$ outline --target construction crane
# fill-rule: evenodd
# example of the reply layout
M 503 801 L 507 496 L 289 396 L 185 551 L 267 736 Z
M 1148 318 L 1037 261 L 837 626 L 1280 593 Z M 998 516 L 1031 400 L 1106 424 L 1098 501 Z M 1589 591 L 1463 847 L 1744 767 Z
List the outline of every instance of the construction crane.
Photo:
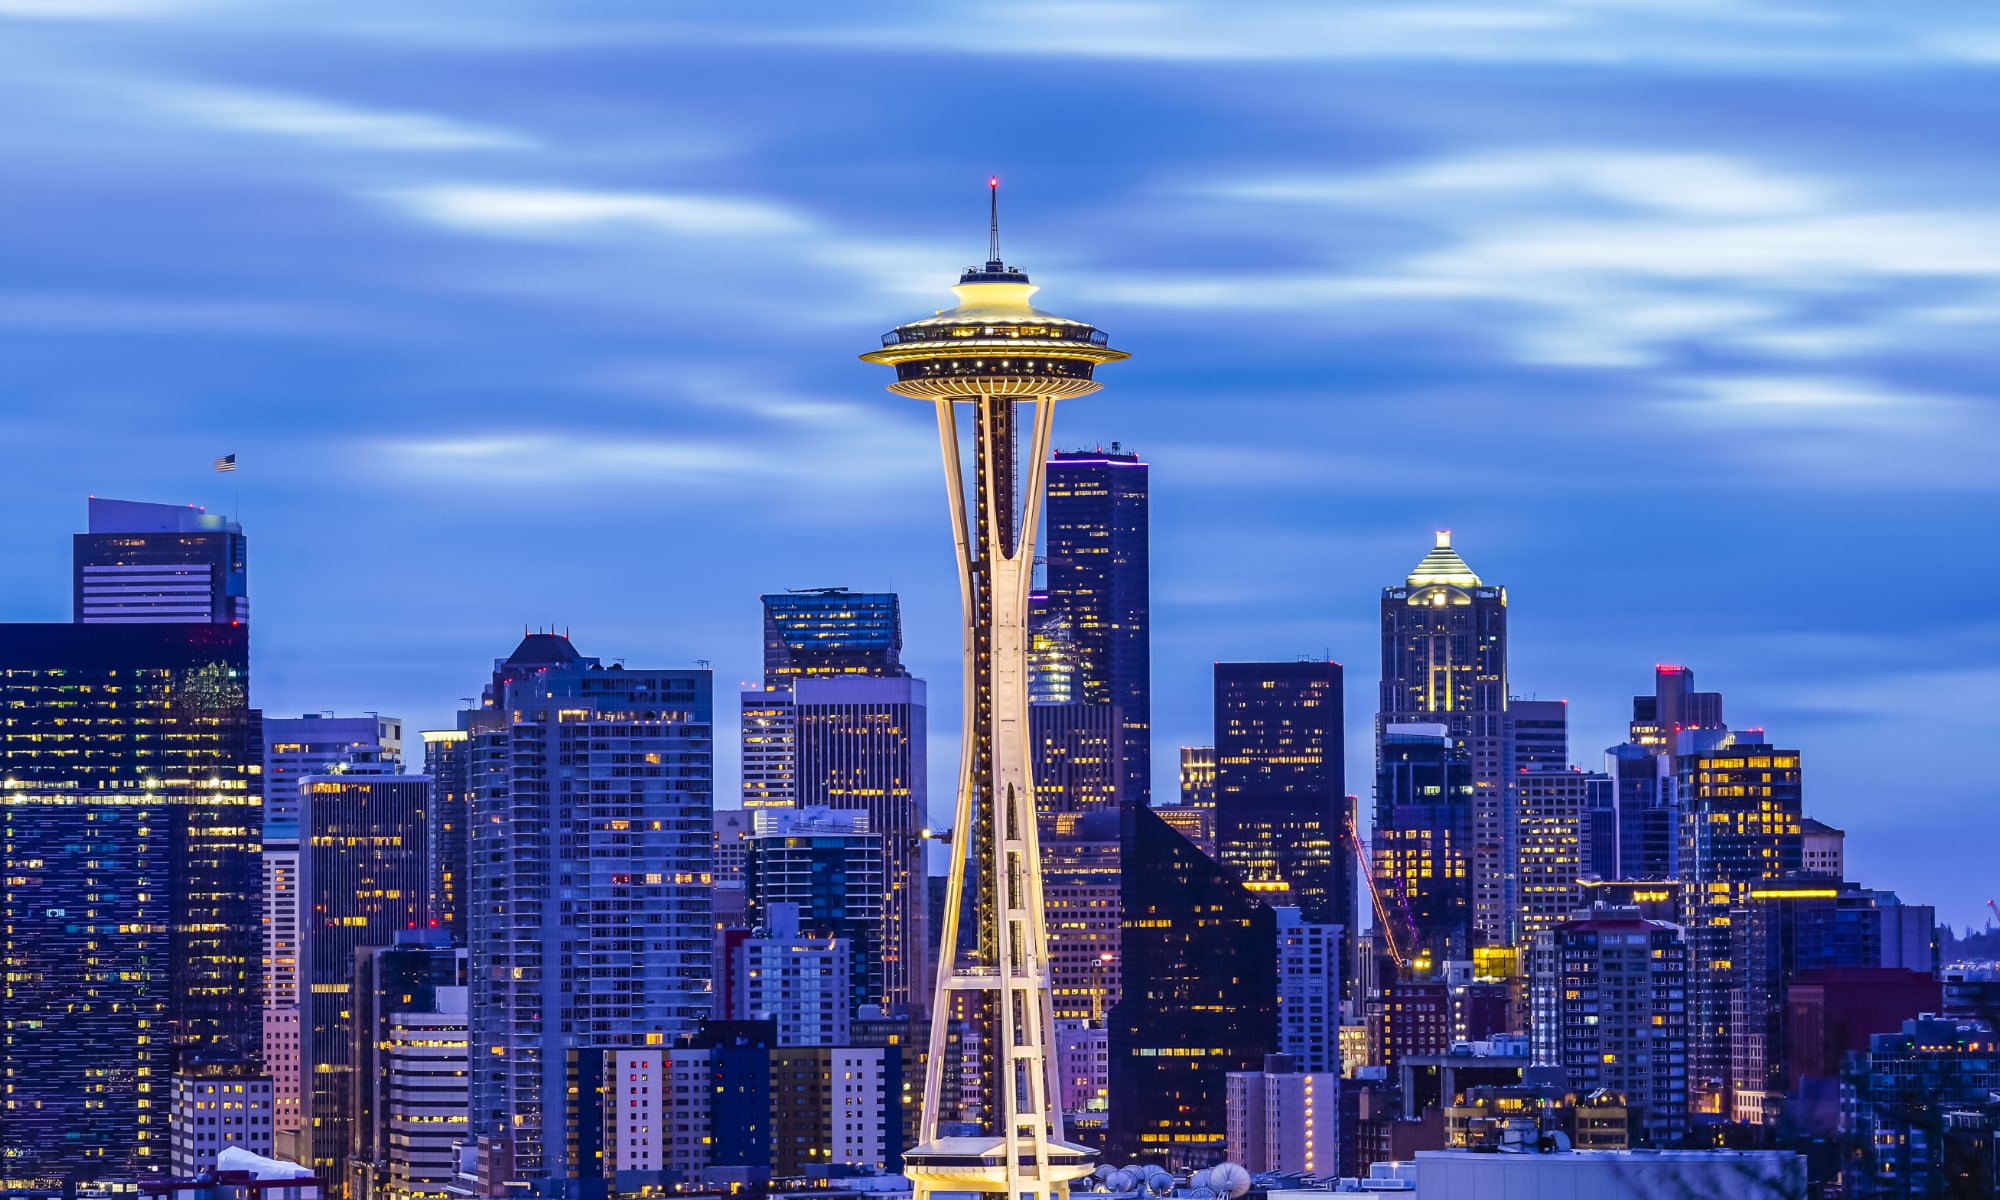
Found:
M 1992 911 L 1997 921 L 2000 921 L 2000 905 L 1996 905 L 1995 900 L 1989 899 L 1986 904 L 1990 911 Z
M 1354 816 L 1350 812 L 1347 830 L 1349 840 L 1360 865 L 1362 876 L 1370 893 L 1377 922 L 1377 928 L 1381 931 L 1391 958 L 1399 968 L 1407 965 L 1406 957 L 1397 944 L 1387 908 L 1373 877 L 1372 865 L 1362 845 Z

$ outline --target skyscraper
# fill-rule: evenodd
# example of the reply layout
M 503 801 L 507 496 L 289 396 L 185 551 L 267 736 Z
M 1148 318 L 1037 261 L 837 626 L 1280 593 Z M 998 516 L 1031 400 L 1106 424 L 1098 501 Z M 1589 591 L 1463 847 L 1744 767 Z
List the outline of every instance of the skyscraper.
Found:
M 1604 775 L 1566 768 L 1519 771 L 1515 778 L 1517 896 L 1520 907 L 1516 922 L 1525 940 L 1568 919 L 1585 906 L 1582 879 L 1589 865 L 1586 860 L 1592 812 L 1603 811 L 1614 782 Z
M 1095 392 L 1094 367 L 1125 358 L 1098 329 L 1033 309 L 1028 276 L 999 259 L 996 180 L 990 260 L 960 276 L 957 308 L 898 327 L 863 359 L 896 368 L 892 392 L 932 403 L 938 424 L 961 588 L 967 671 L 962 766 L 952 827 L 955 831 L 924 1094 L 921 1143 L 903 1157 L 918 1200 L 937 1190 L 976 1190 L 1046 1200 L 1089 1171 L 1088 1151 L 1066 1140 L 1060 1104 L 1028 733 L 1028 621 L 1035 552 L 1055 402 Z M 975 1093 L 997 1102 L 973 1116 L 977 1136 L 943 1138 L 945 1051 L 955 1001 L 965 1001 L 976 1014 L 971 1042 L 980 1047 Z M 972 951 L 961 950 L 958 931 L 970 860 L 975 884 Z M 975 421 L 969 491 L 957 427 L 961 404 Z M 1032 435 L 1023 456 L 1017 435 L 1024 416 Z
M 1277 907 L 1278 1050 L 1291 1058 L 1299 1071 L 1340 1074 L 1338 1034 L 1341 1023 L 1341 946 L 1338 926 L 1305 922 L 1297 907 Z
M 382 1200 L 426 1194 L 438 1195 L 457 1170 L 450 1142 L 466 1137 L 468 950 L 449 945 L 436 929 L 398 933 L 392 945 L 368 946 L 354 952 L 346 1000 L 348 1049 L 344 1082 L 349 1085 L 345 1179 L 348 1200 Z
M 1120 763 L 1120 749 L 1125 735 L 1120 707 L 1114 704 L 1069 703 L 1029 705 L 1029 735 L 1034 758 L 1034 781 L 1037 811 L 1045 832 L 1054 828 L 1058 818 L 1090 812 L 1115 812 L 1123 795 L 1124 771 Z
M 1725 729 L 1721 694 L 1716 692 L 1698 692 L 1694 690 L 1694 673 L 1691 668 L 1678 665 L 1658 665 L 1656 670 L 1654 695 L 1634 697 L 1629 741 L 1659 753 L 1675 754 L 1675 734 L 1685 731 Z
M 272 1076 L 277 1142 L 288 1154 L 305 1115 L 305 1083 L 309 1073 L 310 1027 L 303 1022 L 312 969 L 301 948 L 311 904 L 302 890 L 303 779 L 358 765 L 371 770 L 401 770 L 401 720 L 377 715 L 344 718 L 307 713 L 297 718 L 266 717 L 263 721 L 264 836 L 263 847 L 263 1041 L 265 1066 Z
M 1612 778 L 1615 791 L 1615 858 L 1595 863 L 1597 875 L 1630 880 L 1677 880 L 1680 876 L 1681 810 L 1675 788 L 1672 755 L 1634 742 L 1611 747 L 1605 753 L 1605 773 Z
M 1802 869 L 1800 757 L 1798 751 L 1774 748 L 1758 730 L 1684 729 L 1676 735 L 1676 787 L 1683 806 L 1680 854 L 1684 902 L 1693 954 L 1690 1100 L 1702 1113 L 1730 1112 L 1731 991 L 1739 984 L 1730 959 L 1731 915 L 1759 885 Z
M 379 763 L 338 774 L 309 776 L 299 782 L 302 813 L 299 951 L 301 970 L 301 1118 L 297 1132 L 279 1138 L 278 1150 L 329 1180 L 344 1181 L 354 1108 L 353 1048 L 350 1021 L 356 954 L 363 949 L 392 945 L 427 928 L 429 822 L 428 811 L 432 780 L 428 776 L 387 774 Z
M 1354 928 L 1352 857 L 1345 835 L 1350 822 L 1344 783 L 1342 666 L 1323 660 L 1274 663 L 1216 663 L 1214 670 L 1215 790 L 1217 857 L 1255 891 L 1300 908 L 1308 921 Z
M 1215 803 L 1216 764 L 1214 746 L 1191 747 L 1183 745 L 1180 749 L 1180 805 L 1188 807 L 1213 807 Z
M 782 690 L 801 677 L 855 674 L 880 677 L 898 677 L 907 673 L 899 662 L 902 642 L 899 599 L 894 593 L 856 593 L 843 588 L 821 588 L 762 595 L 764 618 L 764 685 L 767 690 Z
M 710 1011 L 712 723 L 710 672 L 613 668 L 578 654 L 567 637 L 531 633 L 497 667 L 479 708 L 468 717 L 472 789 L 470 926 L 472 1039 L 471 1124 L 484 1176 L 533 1182 L 563 1173 L 565 1053 L 572 1048 L 668 1045 Z
M 246 542 L 239 524 L 197 507 L 89 498 L 89 532 L 74 535 L 74 620 L 78 623 L 173 623 L 242 624 L 248 620 Z
M 886 891 L 883 878 L 885 858 L 880 835 L 871 831 L 867 811 L 810 808 L 755 811 L 751 835 L 745 841 L 746 917 L 752 929 L 771 930 L 773 905 L 791 906 L 791 922 L 800 936 L 823 939 L 844 939 L 851 955 L 851 994 L 846 1002 L 850 1013 L 865 1004 L 887 1004 L 882 953 Z
M 1042 856 L 1054 1016 L 1058 1022 L 1087 1024 L 1101 1029 L 1108 1010 L 1117 1003 L 1123 986 L 1119 957 L 1123 908 L 1120 863 L 1120 819 L 1116 810 L 1086 813 L 1044 832 Z
M 1452 547 L 1449 531 L 1438 531 L 1435 546 L 1400 585 L 1384 589 L 1381 602 L 1382 650 L 1381 690 L 1376 729 L 1378 763 L 1389 725 L 1434 722 L 1445 724 L 1453 743 L 1466 753 L 1474 788 L 1471 821 L 1472 920 L 1476 937 L 1488 946 L 1512 943 L 1514 903 L 1510 878 L 1513 824 L 1509 784 L 1513 769 L 1508 739 L 1507 600 L 1505 587 L 1483 583 Z
M 1277 917 L 1227 869 L 1202 854 L 1145 807 L 1127 803 L 1120 812 L 1124 910 L 1121 955 L 1122 995 L 1107 1019 L 1111 1086 L 1107 1150 L 1119 1159 L 1165 1160 L 1170 1167 L 1211 1165 L 1226 1148 L 1228 1073 L 1259 1070 L 1278 1044 Z
M 1512 744 L 1515 772 L 1543 770 L 1563 771 L 1569 767 L 1566 701 L 1523 700 L 1517 697 L 1509 700 L 1507 723 Z
M 792 684 L 796 725 L 796 793 L 799 806 L 866 812 L 869 831 L 880 839 L 882 858 L 882 930 L 878 944 L 881 966 L 882 1002 L 893 1005 L 923 1004 L 928 912 L 922 834 L 927 825 L 927 727 L 925 682 L 911 677 L 882 678 L 852 676 L 801 676 Z
M 1150 639 L 1148 465 L 1114 443 L 1109 451 L 1101 449 L 1054 453 L 1046 466 L 1046 602 L 1051 612 L 1066 621 L 1077 664 L 1076 700 L 1087 705 L 1117 705 L 1122 728 L 1122 788 L 1138 803 L 1148 803 L 1151 792 L 1150 719 Z
M 1466 755 L 1442 724 L 1391 725 L 1383 731 L 1376 785 L 1372 864 L 1376 890 L 1384 909 L 1380 930 L 1391 956 L 1404 963 L 1422 962 L 1431 968 L 1470 958 L 1473 947 L 1471 841 L 1474 795 L 1473 774 Z
M 168 1170 L 170 1076 L 200 1066 L 257 1066 L 262 795 L 255 714 L 249 707 L 246 629 L 226 624 L 0 624 L 0 749 L 7 767 L 0 791 L 0 874 L 8 880 L 0 904 L 0 960 L 7 976 L 7 1035 L 0 1047 L 0 1068 L 8 1087 L 0 1133 L 6 1179 L 60 1184 L 152 1178 Z
M 430 918 L 455 945 L 466 945 L 466 897 L 470 828 L 470 782 L 468 774 L 468 735 L 464 729 L 423 731 L 424 773 L 433 780 L 430 806 Z

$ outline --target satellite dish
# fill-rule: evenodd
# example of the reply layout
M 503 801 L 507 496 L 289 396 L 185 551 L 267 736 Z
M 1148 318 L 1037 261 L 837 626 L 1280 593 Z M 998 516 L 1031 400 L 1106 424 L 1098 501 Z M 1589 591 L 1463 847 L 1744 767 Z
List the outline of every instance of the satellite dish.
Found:
M 1113 1172 L 1106 1180 L 1106 1185 L 1112 1192 L 1129 1193 L 1137 1190 L 1138 1180 L 1129 1169 L 1122 1169 Z
M 1168 1196 L 1174 1191 L 1175 1185 L 1173 1177 L 1163 1169 L 1153 1168 L 1149 1173 L 1146 1179 L 1147 1188 L 1157 1196 Z
M 1192 1192 L 1198 1194 L 1205 1190 L 1210 1188 L 1210 1172 L 1205 1169 L 1193 1172 L 1188 1181 L 1188 1186 Z
M 1093 1173 L 1095 1177 L 1101 1180 L 1107 1178 L 1116 1171 L 1116 1168 L 1107 1163 L 1101 1163 L 1095 1169 Z
M 1249 1193 L 1253 1179 L 1247 1169 L 1238 1164 L 1226 1162 L 1213 1167 L 1210 1172 L 1210 1185 L 1218 1194 L 1231 1200 Z

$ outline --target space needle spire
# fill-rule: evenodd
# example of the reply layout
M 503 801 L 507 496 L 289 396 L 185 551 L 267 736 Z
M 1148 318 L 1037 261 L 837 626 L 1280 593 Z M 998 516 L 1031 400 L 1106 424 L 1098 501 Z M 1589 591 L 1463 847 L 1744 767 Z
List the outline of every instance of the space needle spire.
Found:
M 947 890 L 919 1139 L 903 1158 L 917 1200 L 936 1192 L 982 1192 L 1023 1200 L 1066 1198 L 1069 1182 L 1090 1172 L 1092 1151 L 1064 1139 L 1052 1011 L 1051 978 L 1028 731 L 1026 628 L 1036 540 L 1055 403 L 1096 392 L 1095 367 L 1128 358 L 1091 325 L 1035 309 L 1028 275 L 999 258 L 996 177 L 990 179 L 990 260 L 965 271 L 953 289 L 958 305 L 889 331 L 863 360 L 895 368 L 891 392 L 933 404 L 937 421 L 959 574 L 964 627 L 965 715 Z M 946 1032 L 956 1016 L 978 1028 L 980 1107 L 943 1111 Z M 976 936 L 961 950 L 960 917 L 966 896 L 972 897 Z

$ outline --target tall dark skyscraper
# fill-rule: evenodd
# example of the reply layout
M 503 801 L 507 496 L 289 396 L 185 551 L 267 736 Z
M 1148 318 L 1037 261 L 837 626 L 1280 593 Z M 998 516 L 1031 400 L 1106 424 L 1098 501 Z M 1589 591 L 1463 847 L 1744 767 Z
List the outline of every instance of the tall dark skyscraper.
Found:
M 1656 689 L 1652 696 L 1634 696 L 1629 742 L 1659 752 L 1673 754 L 1676 745 L 1675 734 L 1684 731 L 1724 729 L 1722 695 L 1718 692 L 1698 692 L 1694 690 L 1694 673 L 1691 668 L 1678 665 L 1658 665 L 1656 669 Z
M 1217 857 L 1249 887 L 1277 904 L 1295 904 L 1308 922 L 1344 924 L 1351 947 L 1355 927 L 1353 853 L 1346 837 L 1351 818 L 1344 786 L 1343 673 L 1340 664 L 1321 661 L 1275 663 L 1217 663 L 1214 669 L 1215 795 Z
M 168 1168 L 168 1100 L 172 1073 L 198 1066 L 256 1065 L 260 1052 L 261 855 L 262 793 L 256 713 L 248 705 L 246 628 L 228 623 L 0 625 L 0 746 L 6 782 L 0 793 L 5 886 L 0 951 L 7 977 L 6 1038 L 0 1045 L 0 1075 L 7 1087 L 0 1129 L 0 1169 L 8 1180 L 113 1181 L 162 1176 Z
M 431 778 L 430 821 L 430 885 L 429 920 L 456 945 L 466 945 L 466 902 L 469 843 L 470 783 L 468 772 L 468 735 L 464 729 L 422 731 L 425 773 Z
M 1453 742 L 1467 754 L 1474 787 L 1471 851 L 1474 935 L 1484 944 L 1509 944 L 1513 940 L 1515 905 L 1511 877 L 1514 823 L 1509 785 L 1514 767 L 1508 729 L 1507 600 L 1505 587 L 1484 583 L 1452 548 L 1449 531 L 1439 531 L 1435 545 L 1401 585 L 1385 588 L 1381 597 L 1382 666 L 1376 733 L 1378 764 L 1385 731 L 1389 725 L 1434 722 L 1446 724 Z
M 764 684 L 767 689 L 784 689 L 799 677 L 851 674 L 894 677 L 906 674 L 899 660 L 902 640 L 898 597 L 892 593 L 855 593 L 843 588 L 821 588 L 764 595 Z
M 1469 958 L 1472 929 L 1470 862 L 1473 786 L 1470 762 L 1441 724 L 1393 725 L 1385 729 L 1376 785 L 1372 863 L 1377 889 L 1387 913 L 1388 927 L 1382 930 L 1393 954 L 1408 962 L 1423 956 L 1432 965 Z
M 1164 1161 L 1170 1167 L 1210 1165 L 1222 1157 L 1226 1135 L 1228 1072 L 1258 1070 L 1278 1045 L 1277 916 L 1227 870 L 1211 860 L 1144 806 L 1128 803 L 1121 810 L 1121 997 L 1107 1016 L 1110 1086 L 1108 1152 L 1118 1160 Z
M 242 623 L 248 620 L 246 543 L 239 524 L 197 507 L 89 498 L 89 532 L 74 535 L 74 620 L 78 623 Z
M 1148 465 L 1114 444 L 1110 450 L 1056 452 L 1048 460 L 1046 490 L 1046 605 L 1058 619 L 1066 618 L 1077 661 L 1076 701 L 1087 704 L 1118 705 L 1123 729 L 1122 762 L 1123 794 L 1144 805 L 1151 797 L 1150 711 L 1150 639 Z

